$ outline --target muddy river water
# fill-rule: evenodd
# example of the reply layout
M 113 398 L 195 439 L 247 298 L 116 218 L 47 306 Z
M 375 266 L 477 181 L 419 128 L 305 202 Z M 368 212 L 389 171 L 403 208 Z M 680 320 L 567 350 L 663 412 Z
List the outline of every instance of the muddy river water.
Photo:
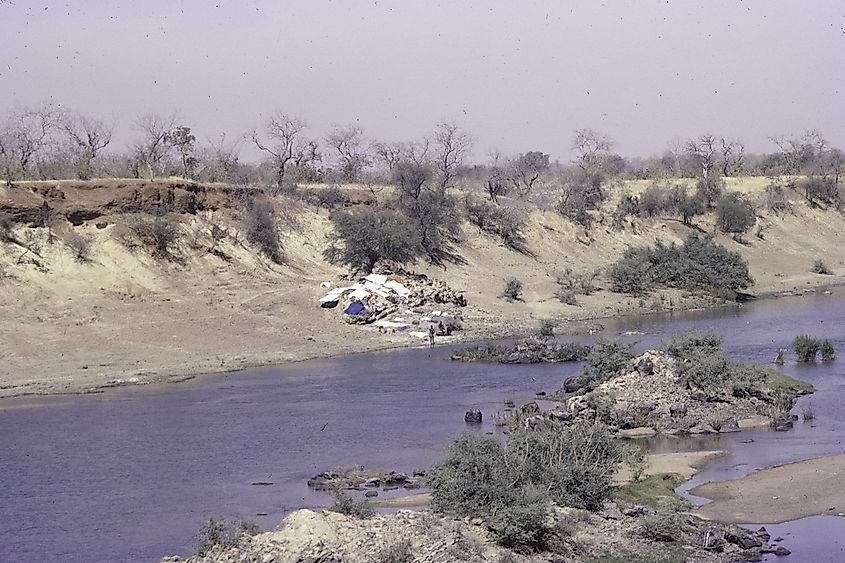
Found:
M 450 363 L 447 346 L 350 356 L 240 373 L 214 375 L 176 386 L 123 388 L 99 395 L 15 399 L 0 402 L 0 561 L 156 561 L 165 554 L 189 554 L 197 527 L 211 515 L 253 518 L 265 529 L 273 529 L 289 510 L 324 505 L 330 499 L 307 488 L 304 481 L 316 472 L 352 464 L 410 472 L 428 466 L 440 456 L 450 436 L 464 429 L 463 412 L 475 406 L 487 415 L 482 431 L 492 430 L 489 422 L 506 397 L 525 403 L 539 390 L 552 391 L 580 367 L 576 364 L 515 366 Z M 770 363 L 778 347 L 787 345 L 798 332 L 827 336 L 845 353 L 845 293 L 761 301 L 736 308 L 606 321 L 603 336 L 614 337 L 632 330 L 646 334 L 622 337 L 647 348 L 669 335 L 691 327 L 712 328 L 723 335 L 727 349 L 735 359 Z M 651 446 L 656 452 L 724 448 L 731 454 L 712 462 L 683 490 L 702 482 L 737 478 L 753 469 L 845 451 L 845 357 L 829 365 L 797 366 L 791 357 L 783 371 L 817 385 L 817 393 L 801 401 L 812 405 L 816 416 L 812 424 L 799 422 L 794 430 L 784 433 L 762 430 L 697 439 L 655 440 Z M 789 561 L 845 561 L 845 518 L 818 517 L 767 527 L 794 551 Z

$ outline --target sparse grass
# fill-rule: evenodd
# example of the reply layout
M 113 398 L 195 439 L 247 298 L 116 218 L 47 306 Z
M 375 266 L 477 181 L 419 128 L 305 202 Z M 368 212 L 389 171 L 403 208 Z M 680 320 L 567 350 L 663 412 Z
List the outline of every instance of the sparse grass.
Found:
M 251 520 L 234 520 L 230 522 L 220 517 L 212 517 L 202 525 L 196 536 L 195 554 L 202 557 L 218 545 L 224 548 L 235 547 L 243 536 L 256 536 L 260 531 L 258 524 Z
M 651 546 L 647 552 L 638 553 L 627 551 L 622 551 L 615 553 L 606 553 L 599 556 L 586 559 L 586 563 L 685 563 L 688 559 L 688 554 L 682 545 L 670 543 L 656 546 Z
M 415 560 L 411 549 L 411 543 L 409 539 L 401 539 L 383 546 L 375 555 L 375 561 L 378 563 L 410 563 Z
M 681 500 L 673 490 L 685 480 L 678 474 L 660 474 L 658 475 L 649 475 L 639 480 L 621 486 L 616 489 L 615 497 L 619 500 L 650 507 L 656 509 L 664 505 L 668 501 L 676 502 Z
M 357 518 L 368 518 L 374 515 L 375 511 L 370 504 L 365 501 L 356 501 L 348 494 L 341 490 L 337 490 L 334 496 L 334 503 L 329 510 Z

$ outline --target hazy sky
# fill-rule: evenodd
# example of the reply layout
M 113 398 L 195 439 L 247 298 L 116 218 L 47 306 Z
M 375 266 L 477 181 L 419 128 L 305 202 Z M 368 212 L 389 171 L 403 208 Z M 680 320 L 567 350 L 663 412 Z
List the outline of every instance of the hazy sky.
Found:
M 255 127 L 274 109 L 304 116 L 316 137 L 335 123 L 359 122 L 369 136 L 401 141 L 427 133 L 440 119 L 456 120 L 474 134 L 477 159 L 495 147 L 509 153 L 540 149 L 559 159 L 569 159 L 572 130 L 589 126 L 613 136 L 619 153 L 630 156 L 662 152 L 670 139 L 710 132 L 744 139 L 751 151 L 770 150 L 767 136 L 820 128 L 835 145 L 845 148 L 845 2 L 840 0 L 784 1 L 585 1 L 581 2 L 477 1 L 303 1 L 299 2 L 171 0 L 105 1 L 0 0 L 0 110 L 51 98 L 65 106 L 117 121 L 121 142 L 131 138 L 133 117 L 142 112 L 178 113 L 180 121 L 192 127 L 201 139 L 226 131 L 235 136 Z

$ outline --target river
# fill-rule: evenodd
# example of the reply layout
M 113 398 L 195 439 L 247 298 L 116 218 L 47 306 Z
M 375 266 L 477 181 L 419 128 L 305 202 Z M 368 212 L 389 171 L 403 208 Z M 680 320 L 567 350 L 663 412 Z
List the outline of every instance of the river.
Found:
M 247 372 L 206 376 L 184 384 L 113 389 L 106 394 L 12 399 L 0 404 L 0 559 L 11 561 L 113 562 L 156 561 L 165 554 L 189 554 L 198 526 L 211 515 L 253 518 L 265 529 L 271 529 L 292 509 L 325 505 L 327 496 L 309 491 L 304 481 L 316 472 L 352 464 L 410 472 L 428 466 L 440 456 L 450 436 L 464 429 L 463 412 L 478 407 L 487 415 L 482 431 L 491 431 L 490 421 L 506 397 L 521 403 L 533 399 L 536 391 L 552 391 L 580 367 L 576 364 L 519 366 L 449 363 L 451 347 L 400 350 L 319 360 Z M 713 328 L 724 336 L 726 348 L 735 359 L 769 363 L 778 347 L 787 345 L 798 332 L 830 337 L 839 351 L 845 349 L 845 298 L 835 294 L 761 301 L 734 308 L 609 320 L 601 336 L 616 337 L 626 331 L 643 331 L 644 335 L 621 337 L 648 348 L 672 333 L 691 328 Z M 692 483 L 735 478 L 755 468 L 843 451 L 845 432 L 845 380 L 842 376 L 845 359 L 826 365 L 798 366 L 790 356 L 783 371 L 817 385 L 818 393 L 801 400 L 812 404 L 817 419 L 784 434 L 765 430 L 709 438 L 655 441 L 652 447 L 660 451 L 724 448 L 732 453 L 709 464 Z M 795 561 L 842 561 L 842 540 L 816 541 L 808 530 L 823 530 L 826 538 L 845 538 L 844 519 L 823 517 L 768 527 L 787 538 Z M 755 442 L 746 445 L 741 440 L 753 435 Z

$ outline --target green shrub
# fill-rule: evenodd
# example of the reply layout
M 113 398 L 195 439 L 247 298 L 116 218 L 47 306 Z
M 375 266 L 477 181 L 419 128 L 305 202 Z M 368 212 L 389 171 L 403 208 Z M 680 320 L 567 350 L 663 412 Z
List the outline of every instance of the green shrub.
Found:
M 432 489 L 432 510 L 460 517 L 482 518 L 501 544 L 526 551 L 542 549 L 551 532 L 546 521 L 550 503 L 580 508 L 597 509 L 610 496 L 613 477 L 621 460 L 621 454 L 617 442 L 603 426 L 580 423 L 565 427 L 549 427 L 534 431 L 515 427 L 504 447 L 492 437 L 462 434 L 454 439 L 444 460 L 434 466 L 427 477 Z
M 805 363 L 808 362 L 815 362 L 822 343 L 818 340 L 807 335 L 797 335 L 793 341 L 792 346 L 797 356 L 799 362 Z
M 145 218 L 138 218 L 130 227 L 144 245 L 148 247 L 153 255 L 159 258 L 170 259 L 175 259 L 175 250 L 180 240 L 181 234 L 176 220 L 163 212 L 160 214 L 156 214 L 152 220 Z
M 696 196 L 700 198 L 704 203 L 707 209 L 711 209 L 715 207 L 716 203 L 721 197 L 725 188 L 725 183 L 722 178 L 714 174 L 710 174 L 705 178 L 701 178 L 697 181 L 696 188 Z
M 275 210 L 271 202 L 259 200 L 249 200 L 242 221 L 245 234 L 248 241 L 253 244 L 269 259 L 277 264 L 282 262 L 283 257 Z
M 503 292 L 503 297 L 510 301 L 522 300 L 521 299 L 523 289 L 523 285 L 521 281 L 515 278 L 511 278 L 506 281 L 505 286 Z
M 821 341 L 819 348 L 822 360 L 825 362 L 829 362 L 834 360 L 836 355 L 835 350 L 832 344 L 829 340 L 826 339 Z
M 712 330 L 706 331 L 691 330 L 679 334 L 673 335 L 671 339 L 663 344 L 663 349 L 677 359 L 684 360 L 691 359 L 695 355 L 700 353 L 711 354 L 722 351 L 722 340 L 720 336 Z
M 368 518 L 374 515 L 375 511 L 369 503 L 365 501 L 356 501 L 348 494 L 341 490 L 336 490 L 334 496 L 334 503 L 328 510 L 357 518 Z
M 540 321 L 540 325 L 538 329 L 538 336 L 545 338 L 549 338 L 554 337 L 554 334 L 556 323 L 550 319 L 544 319 Z
M 631 359 L 635 357 L 635 353 L 633 345 L 618 341 L 600 339 L 592 348 L 586 358 L 588 364 L 584 370 L 577 378 L 579 383 L 588 389 L 592 389 L 604 382 L 620 374 L 622 369 Z
M 217 546 L 228 548 L 236 546 L 241 538 L 245 536 L 251 537 L 257 535 L 260 531 L 257 523 L 250 520 L 235 520 L 230 522 L 220 517 L 212 517 L 202 525 L 196 536 L 195 554 L 203 558 L 211 549 Z
M 520 251 L 524 251 L 525 239 L 523 232 L 527 223 L 527 216 L 523 211 L 484 201 L 468 201 L 467 206 L 467 219 L 485 232 L 499 237 L 507 247 Z
M 648 247 L 628 248 L 623 255 L 610 269 L 610 277 L 613 291 L 636 294 L 642 293 L 656 286 L 693 290 L 706 290 L 723 289 L 733 292 L 747 287 L 754 282 L 749 273 L 747 263 L 738 253 L 728 250 L 714 242 L 711 236 L 701 237 L 693 232 L 686 240 L 682 246 L 672 244 L 668 246 L 659 243 L 653 248 Z
M 575 294 L 590 295 L 595 291 L 595 280 L 599 272 L 587 272 L 575 273 L 572 269 L 567 267 L 563 271 L 555 272 L 555 280 L 562 290 L 566 290 Z
M 640 522 L 640 532 L 645 538 L 657 541 L 666 542 L 671 542 L 680 541 L 684 535 L 685 523 L 683 517 L 676 512 L 664 509 L 659 509 L 655 514 L 649 515 L 642 518 Z
M 370 273 L 379 261 L 392 261 L 402 264 L 412 261 L 424 253 L 417 231 L 408 227 L 408 219 L 399 212 L 387 209 L 383 210 L 361 207 L 354 209 L 335 212 L 331 215 L 334 231 L 324 255 L 329 262 L 346 265 L 354 270 Z
M 748 231 L 756 223 L 756 215 L 753 207 L 749 201 L 740 195 L 735 193 L 728 193 L 721 197 L 718 202 L 716 208 L 716 225 L 723 233 L 731 233 L 736 237 Z
M 824 275 L 832 275 L 833 273 L 831 269 L 825 264 L 823 260 L 817 259 L 814 263 L 810 270 L 813 273 Z

